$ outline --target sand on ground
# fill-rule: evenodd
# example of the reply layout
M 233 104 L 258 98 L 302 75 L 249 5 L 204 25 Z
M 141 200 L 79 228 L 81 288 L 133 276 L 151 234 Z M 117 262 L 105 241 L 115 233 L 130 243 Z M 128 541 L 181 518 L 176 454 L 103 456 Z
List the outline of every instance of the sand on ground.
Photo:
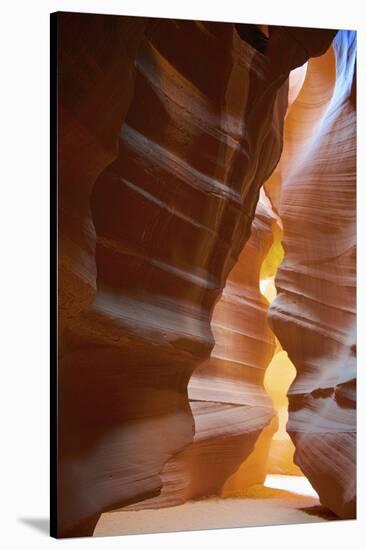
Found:
M 135 511 L 126 511 L 122 509 L 102 514 L 95 529 L 94 536 L 152 533 L 210 529 L 308 523 L 315 522 L 325 522 L 336 518 L 329 512 L 320 506 L 318 497 L 306 478 L 298 476 L 279 476 L 273 475 L 267 477 L 265 486 L 254 486 L 243 495 L 233 498 L 223 498 L 214 497 L 188 502 L 177 506 L 159 509 L 150 509 Z

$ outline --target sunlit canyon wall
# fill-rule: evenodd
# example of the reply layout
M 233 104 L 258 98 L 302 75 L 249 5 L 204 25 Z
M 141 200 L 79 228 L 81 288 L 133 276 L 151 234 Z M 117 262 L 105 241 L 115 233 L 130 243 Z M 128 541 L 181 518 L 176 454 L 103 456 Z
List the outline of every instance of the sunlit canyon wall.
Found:
M 264 372 L 275 350 L 275 339 L 267 320 L 268 303 L 260 292 L 258 283 L 262 264 L 272 245 L 277 220 L 269 202 L 262 190 L 257 206 L 250 237 L 228 277 L 223 292 L 214 309 L 211 324 L 215 345 L 209 358 L 195 368 L 188 385 L 188 396 L 195 427 L 193 441 L 165 464 L 161 476 L 163 486 L 159 496 L 131 505 L 128 509 L 154 508 L 182 503 L 191 498 L 210 495 L 228 496 L 242 492 L 247 487 L 265 480 L 268 448 L 277 424 L 272 403 L 263 386 Z
M 306 438 L 315 438 L 322 407 L 313 407 L 306 401 L 320 399 L 296 388 L 302 372 L 316 382 L 323 376 L 337 381 L 329 401 L 350 412 L 349 367 L 340 380 L 329 362 L 328 349 L 323 347 L 324 361 L 309 369 L 310 360 L 293 350 L 282 335 L 278 304 L 285 292 L 281 280 L 290 251 L 289 216 L 285 212 L 288 175 L 284 172 L 275 184 L 259 192 L 278 164 L 282 153 L 284 125 L 297 101 L 288 106 L 288 74 L 312 57 L 324 55 L 336 34 L 332 31 L 271 27 L 258 30 L 255 26 L 73 14 L 58 15 L 59 32 L 59 299 L 59 411 L 58 536 L 91 535 L 101 512 L 123 506 L 138 507 L 166 506 L 201 496 L 234 494 L 249 484 L 262 482 L 266 474 L 270 441 L 278 426 L 273 406 L 264 389 L 264 373 L 276 349 L 275 334 L 300 373 L 291 389 L 290 433 L 296 446 L 298 463 L 315 487 L 323 472 L 307 453 Z M 281 227 L 286 254 L 275 281 L 279 294 L 271 309 L 272 333 L 267 319 L 268 303 L 259 290 L 262 266 Z M 327 423 L 330 445 L 352 434 L 333 420 Z M 347 205 L 339 204 L 337 233 L 342 233 Z M 318 131 L 325 150 L 333 132 Z M 337 347 L 329 351 L 335 362 L 344 367 Z M 321 500 L 334 510 L 325 485 Z M 340 495 L 345 495 L 340 472 L 335 471 Z M 311 250 L 312 234 L 299 238 Z M 340 109 L 352 108 L 352 102 L 340 102 Z M 341 306 L 338 327 L 344 326 Z M 353 235 L 349 226 L 343 237 Z M 305 433 L 296 427 L 305 424 Z
M 285 255 L 276 277 L 277 297 L 271 307 L 270 316 L 274 331 L 297 369 L 297 376 L 289 391 L 289 421 L 287 428 L 296 448 L 295 460 L 319 494 L 322 503 L 343 519 L 355 517 L 356 509 L 356 263 L 356 211 L 355 158 L 356 154 L 355 69 L 356 41 L 354 32 L 339 31 L 333 43 L 333 47 L 323 56 L 309 62 L 303 87 L 287 116 L 285 134 L 287 155 L 282 157 L 277 178 L 272 178 L 266 185 L 267 191 L 277 206 L 283 225 L 283 244 Z

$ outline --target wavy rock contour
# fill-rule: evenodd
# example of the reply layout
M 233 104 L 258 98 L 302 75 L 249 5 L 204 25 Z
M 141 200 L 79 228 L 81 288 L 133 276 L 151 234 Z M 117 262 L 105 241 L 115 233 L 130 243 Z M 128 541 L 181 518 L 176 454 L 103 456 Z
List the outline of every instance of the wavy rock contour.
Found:
M 79 76 L 70 86 L 70 96 L 80 102 L 74 112 L 77 120 L 83 117 L 81 139 L 71 144 L 69 158 L 65 153 L 60 202 L 69 213 L 61 225 L 80 250 L 74 254 L 63 247 L 60 253 L 66 264 L 61 283 L 68 297 L 62 303 L 63 333 L 59 377 L 59 536 L 91 534 L 101 512 L 146 499 L 162 490 L 161 474 L 171 457 L 189 448 L 195 438 L 194 417 L 197 421 L 197 438 L 213 427 L 218 439 L 226 422 L 232 438 L 244 432 L 231 406 L 217 406 L 206 402 L 189 405 L 187 388 L 192 372 L 208 358 L 214 345 L 210 324 L 213 309 L 249 236 L 260 188 L 276 166 L 281 153 L 283 121 L 287 102 L 287 78 L 290 70 L 325 50 L 334 32 L 283 28 L 270 29 L 263 53 L 241 38 L 232 24 L 163 20 L 151 20 L 141 39 L 144 26 L 140 19 L 114 18 L 123 25 L 103 23 L 99 29 L 90 28 L 90 41 L 82 44 L 79 62 L 62 62 Z M 67 52 L 80 51 L 77 31 L 61 39 L 61 49 Z M 92 265 L 94 229 L 96 235 L 95 260 L 97 273 L 95 293 Z M 199 483 L 200 459 L 193 464 L 189 477 Z M 96 136 L 98 147 L 82 148 L 85 127 L 91 144 Z M 120 130 L 117 159 L 113 162 L 116 132 Z M 128 86 L 136 66 L 134 91 Z M 251 423 L 244 406 L 242 423 Z M 121 41 L 127 53 L 118 54 Z M 226 474 L 216 470 L 224 482 Z M 84 257 L 88 268 L 79 264 Z
M 322 58 L 310 61 L 303 89 L 293 106 L 292 121 L 296 118 L 296 124 L 288 128 L 292 159 L 283 166 L 279 193 L 278 182 L 269 182 L 268 191 L 278 208 L 284 227 L 283 242 L 285 257 L 276 277 L 277 297 L 271 308 L 271 319 L 275 332 L 296 368 L 297 375 L 289 391 L 289 420 L 287 428 L 296 448 L 295 460 L 319 494 L 322 503 L 342 518 L 355 518 L 356 508 L 356 333 L 355 192 L 356 117 L 355 106 L 355 61 L 356 47 L 355 32 L 339 31 L 333 43 L 333 47 Z

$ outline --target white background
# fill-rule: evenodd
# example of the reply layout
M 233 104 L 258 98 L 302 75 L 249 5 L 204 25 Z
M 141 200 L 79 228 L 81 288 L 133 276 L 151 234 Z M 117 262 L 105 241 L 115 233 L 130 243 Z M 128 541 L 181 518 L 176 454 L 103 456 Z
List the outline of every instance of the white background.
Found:
M 40 549 L 58 546 L 65 548 L 162 548 L 182 548 L 209 545 L 213 548 L 264 548 L 273 545 L 284 549 L 364 547 L 366 517 L 365 488 L 365 402 L 365 295 L 366 278 L 365 269 L 366 206 L 365 199 L 365 70 L 365 18 L 362 12 L 363 1 L 311 0 L 302 1 L 226 0 L 219 2 L 196 0 L 184 0 L 178 3 L 159 0 L 106 0 L 34 1 L 2 0 L 0 15 L 0 110 L 1 153 L 0 172 L 0 366 L 1 370 L 0 423 L 0 545 L 7 550 L 14 548 Z M 49 456 L 49 312 L 49 74 L 49 13 L 56 10 L 173 17 L 341 28 L 358 28 L 359 97 L 358 108 L 359 150 L 358 183 L 358 315 L 359 351 L 358 400 L 359 418 L 358 521 L 186 533 L 56 541 L 47 537 Z

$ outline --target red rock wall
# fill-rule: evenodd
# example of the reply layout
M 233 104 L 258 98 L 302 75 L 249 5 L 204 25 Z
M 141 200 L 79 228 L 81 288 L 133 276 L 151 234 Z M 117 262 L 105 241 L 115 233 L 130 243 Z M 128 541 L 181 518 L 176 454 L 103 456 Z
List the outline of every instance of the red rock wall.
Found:
M 58 371 L 58 433 L 57 528 L 58 536 L 66 536 L 74 532 L 79 535 L 92 533 L 95 520 L 90 521 L 84 510 L 93 505 L 88 492 L 83 483 L 84 471 L 93 460 L 91 446 L 84 446 L 79 435 L 79 408 L 74 399 L 87 409 L 93 406 L 93 392 L 87 397 L 87 383 L 83 390 L 83 375 L 77 370 L 68 370 L 68 344 L 63 337 L 73 322 L 80 322 L 80 314 L 93 300 L 96 292 L 95 231 L 90 205 L 91 192 L 100 173 L 116 158 L 118 150 L 118 133 L 125 117 L 133 94 L 135 73 L 134 59 L 146 25 L 145 18 L 104 16 L 85 14 L 59 13 L 52 16 L 57 18 L 57 55 L 58 93 L 56 106 L 58 127 L 57 159 L 58 163 L 58 351 L 59 358 Z M 84 456 L 89 454 L 88 458 L 77 461 L 70 457 L 77 455 Z M 91 417 L 89 425 L 82 428 L 86 433 L 93 429 Z M 72 472 L 66 472 L 69 461 L 73 462 Z M 98 438 L 97 426 L 94 439 Z
M 211 324 L 215 344 L 210 357 L 195 369 L 188 384 L 188 396 L 194 422 L 194 436 L 192 442 L 168 461 L 161 472 L 162 488 L 160 495 L 129 506 L 129 509 L 156 508 L 178 504 L 193 498 L 209 495 L 228 495 L 243 489 L 252 484 L 264 482 L 269 442 L 274 431 L 275 423 L 266 431 L 266 437 L 257 453 L 256 466 L 250 473 L 246 467 L 246 460 L 253 450 L 257 439 L 274 415 L 272 403 L 263 388 L 264 372 L 275 350 L 275 338 L 268 325 L 267 314 L 268 303 L 259 291 L 259 278 L 261 265 L 273 242 L 274 225 L 278 222 L 265 195 L 262 191 L 251 230 L 251 236 L 229 275 L 223 292 L 214 309 Z
M 212 351 L 210 359 L 197 368 L 191 377 L 188 389 L 191 405 L 211 401 L 225 410 L 230 407 L 237 424 L 237 429 L 232 431 L 231 437 L 233 441 L 230 448 L 226 424 L 221 429 L 221 448 L 212 448 L 213 460 L 230 465 L 230 478 L 227 473 L 217 491 L 225 497 L 243 490 L 253 484 L 265 481 L 269 442 L 276 426 L 272 402 L 266 393 L 263 386 L 264 374 L 275 350 L 275 338 L 269 327 L 267 316 L 268 303 L 261 293 L 259 287 L 261 266 L 272 245 L 275 228 L 277 221 L 265 193 L 261 192 L 252 226 L 251 235 L 228 278 L 223 293 L 214 310 L 211 325 L 215 340 L 215 346 Z M 247 468 L 246 461 L 253 451 L 258 438 L 266 427 L 266 435 L 258 445 L 256 451 L 256 469 L 251 471 Z M 208 459 L 205 472 L 210 472 L 210 461 Z M 234 435 L 237 444 L 234 448 Z M 199 436 L 196 429 L 195 438 Z
M 136 19 L 115 18 L 89 24 L 80 36 L 67 19 L 60 35 L 61 71 L 65 71 L 59 110 L 73 113 L 71 123 L 60 117 L 62 139 L 60 143 L 60 236 L 67 244 L 60 247 L 62 344 L 59 371 L 59 535 L 90 535 L 101 512 L 144 499 L 159 492 L 162 484 L 160 475 L 169 459 L 193 443 L 195 416 L 198 434 L 204 434 L 208 425 L 222 435 L 221 426 L 242 437 L 243 429 L 231 406 L 218 408 L 206 403 L 189 406 L 187 385 L 194 369 L 208 358 L 214 344 L 210 324 L 213 309 L 249 235 L 260 188 L 275 167 L 281 153 L 283 120 L 286 107 L 286 81 L 289 70 L 306 59 L 313 46 L 321 54 L 333 33 L 308 30 L 307 44 L 286 29 L 275 29 L 269 39 L 268 56 L 260 53 L 239 37 L 233 25 L 152 19 L 141 42 L 144 20 Z M 190 475 L 193 484 L 201 482 L 201 453 L 196 453 Z M 96 293 L 93 261 L 95 233 Z M 117 160 L 115 145 L 119 128 L 120 134 Z M 197 492 L 210 492 L 212 487 L 206 486 Z M 225 479 L 218 462 L 216 471 Z M 137 80 L 132 84 L 135 63 Z M 250 417 L 243 413 L 243 424 Z
M 334 40 L 333 51 L 309 64 L 308 75 L 296 106 L 297 125 L 292 130 L 292 142 L 295 146 L 295 162 L 284 167 L 280 195 L 276 200 L 284 228 L 283 242 L 285 257 L 276 277 L 278 296 L 271 307 L 271 318 L 275 333 L 297 369 L 297 376 L 289 391 L 289 416 L 288 429 L 296 448 L 295 460 L 319 494 L 322 503 L 342 518 L 355 517 L 356 479 L 356 407 L 356 327 L 355 198 L 356 189 L 355 180 L 356 131 L 355 116 L 355 34 L 341 31 Z M 328 64 L 328 70 L 317 72 L 317 65 Z M 307 95 L 307 91 L 314 85 L 319 94 Z
M 58 91 L 57 106 L 58 128 L 58 268 L 59 327 L 61 340 L 64 326 L 92 301 L 96 290 L 95 231 L 90 208 L 90 194 L 98 176 L 117 156 L 118 132 L 127 112 L 133 93 L 135 69 L 134 60 L 146 23 L 144 18 L 119 17 L 99 15 L 63 13 L 57 14 L 58 52 Z

